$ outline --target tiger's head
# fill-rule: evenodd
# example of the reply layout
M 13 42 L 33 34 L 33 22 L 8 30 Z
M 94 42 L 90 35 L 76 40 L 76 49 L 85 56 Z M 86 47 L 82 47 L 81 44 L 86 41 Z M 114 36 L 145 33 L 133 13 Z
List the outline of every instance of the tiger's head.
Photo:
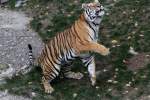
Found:
M 98 0 L 94 0 L 96 1 L 92 3 L 86 3 L 82 4 L 82 8 L 84 9 L 84 14 L 85 18 L 88 22 L 92 22 L 96 20 L 97 18 L 101 18 L 104 14 L 105 13 L 104 8 L 99 2 Z

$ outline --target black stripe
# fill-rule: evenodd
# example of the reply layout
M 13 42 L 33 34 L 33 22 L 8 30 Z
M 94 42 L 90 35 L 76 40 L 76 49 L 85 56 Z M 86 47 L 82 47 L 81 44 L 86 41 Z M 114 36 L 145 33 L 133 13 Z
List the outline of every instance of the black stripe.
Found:
M 93 25 L 95 26 L 99 26 L 100 24 L 92 22 Z
M 47 60 L 45 58 L 45 64 L 51 67 L 46 67 L 45 65 L 46 69 L 45 67 L 45 72 L 48 73 L 53 76 L 52 73 L 55 75 L 54 77 L 58 75 L 55 73 L 54 72 L 55 69 L 54 66 L 50 66 Z M 53 68 L 54 68 L 54 69 L 53 70 Z M 56 69 L 56 71 L 57 71 L 57 70 Z
M 91 64 L 92 60 L 89 61 L 89 62 L 84 65 L 89 66 Z
M 53 66 L 54 66 L 53 62 L 54 63 L 58 65 L 61 65 L 57 63 L 54 59 L 53 57 L 51 62 L 51 60 L 50 60 L 47 49 L 46 48 L 47 56 L 48 59 L 52 65 Z M 52 55 L 51 53 L 50 51 L 50 55 Z M 48 47 L 48 46 L 47 45 L 47 47 Z M 51 56 L 51 57 L 52 57 L 53 56 Z
M 73 51 L 71 49 L 69 52 L 72 59 L 73 60 L 75 58 L 72 54 Z M 72 52 L 71 53 L 71 51 L 72 51 Z
M 87 66 L 91 63 L 92 59 L 92 56 L 89 57 L 87 57 L 83 59 L 87 61 L 83 62 L 83 64 Z
M 92 29 L 94 33 L 94 38 L 96 36 L 96 32 L 89 22 L 87 20 L 86 22 L 91 29 Z
M 69 59 L 68 56 L 69 53 L 67 53 L 66 56 L 67 63 L 69 61 L 70 62 L 74 59 Z
M 54 58 L 52 52 L 51 51 L 53 48 L 52 48 L 52 43 L 51 46 L 49 46 L 47 45 L 48 49 L 49 49 L 50 56 L 54 63 Z M 48 51 L 47 52 L 48 52 Z M 47 53 L 48 54 L 48 53 Z
M 45 51 L 47 55 L 48 60 L 49 60 L 52 65 L 52 68 L 54 66 L 53 62 L 50 60 L 47 49 Z
M 56 68 L 54 67 L 56 66 L 52 67 L 52 73 L 56 74 L 54 75 L 56 76 L 60 75 L 59 74 L 59 70 Z M 55 73 L 56 70 L 57 73 Z M 55 70 L 55 71 L 54 72 L 54 70 Z M 58 72 L 58 75 L 57 74 Z

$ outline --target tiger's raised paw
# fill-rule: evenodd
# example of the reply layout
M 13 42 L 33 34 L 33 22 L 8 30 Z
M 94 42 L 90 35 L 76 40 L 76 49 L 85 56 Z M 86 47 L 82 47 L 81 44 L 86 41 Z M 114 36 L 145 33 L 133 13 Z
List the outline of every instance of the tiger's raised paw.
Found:
M 67 72 L 66 74 L 65 72 L 65 77 L 68 78 L 77 79 L 81 79 L 84 75 L 82 73 L 78 72 Z
M 109 48 L 105 48 L 101 53 L 101 55 L 105 56 L 110 54 L 110 49 Z

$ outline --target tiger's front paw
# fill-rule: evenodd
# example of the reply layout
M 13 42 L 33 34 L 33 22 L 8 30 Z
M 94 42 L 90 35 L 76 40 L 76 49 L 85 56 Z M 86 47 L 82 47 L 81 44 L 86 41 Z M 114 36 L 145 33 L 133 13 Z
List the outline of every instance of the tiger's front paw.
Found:
M 92 86 L 95 86 L 96 82 L 96 77 L 91 77 L 91 82 Z
M 101 53 L 101 55 L 105 56 L 110 54 L 110 52 L 109 48 L 104 48 Z

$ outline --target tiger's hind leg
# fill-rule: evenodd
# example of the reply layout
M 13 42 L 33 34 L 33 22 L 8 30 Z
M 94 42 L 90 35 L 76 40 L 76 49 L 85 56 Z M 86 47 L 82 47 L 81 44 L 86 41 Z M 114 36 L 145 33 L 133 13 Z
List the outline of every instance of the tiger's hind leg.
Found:
M 83 74 L 79 72 L 75 72 L 71 71 L 71 65 L 69 65 L 62 67 L 63 69 L 62 70 L 65 78 L 77 79 L 81 79 L 84 75 Z
M 42 68 L 43 72 L 42 82 L 45 90 L 45 93 L 52 93 L 54 90 L 50 83 L 50 82 L 58 76 L 60 71 L 60 66 L 56 64 L 53 65 L 55 66 L 48 67 L 50 66 L 44 67 Z
M 64 73 L 66 78 L 79 79 L 83 78 L 84 75 L 83 74 L 79 72 L 75 72 L 69 71 L 70 72 Z
M 51 94 L 54 90 L 50 83 L 49 84 L 49 80 L 46 80 L 44 76 L 42 78 L 42 83 L 44 87 L 45 91 L 45 93 L 50 93 Z

